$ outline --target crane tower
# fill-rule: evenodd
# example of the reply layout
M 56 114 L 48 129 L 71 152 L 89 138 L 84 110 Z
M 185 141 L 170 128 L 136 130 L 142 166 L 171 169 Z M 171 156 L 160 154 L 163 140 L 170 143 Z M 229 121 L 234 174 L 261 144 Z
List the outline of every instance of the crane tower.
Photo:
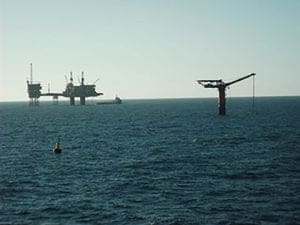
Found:
M 233 84 L 241 81 L 248 78 L 256 75 L 255 73 L 251 73 L 251 74 L 245 76 L 233 81 L 225 83 L 222 79 L 216 80 L 197 80 L 198 83 L 206 88 L 218 88 L 219 94 L 219 99 L 218 103 L 219 115 L 226 115 L 226 96 L 225 94 L 226 88 Z

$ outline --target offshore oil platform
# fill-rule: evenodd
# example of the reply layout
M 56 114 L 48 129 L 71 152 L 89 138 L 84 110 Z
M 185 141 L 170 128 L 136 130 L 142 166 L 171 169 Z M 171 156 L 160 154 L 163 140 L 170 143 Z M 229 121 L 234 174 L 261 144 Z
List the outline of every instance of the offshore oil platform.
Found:
M 27 86 L 28 94 L 30 101 L 29 100 L 29 105 L 39 105 L 39 98 L 43 96 L 52 96 L 54 101 L 58 101 L 58 97 L 60 96 L 70 98 L 70 105 L 75 105 L 75 99 L 76 97 L 80 98 L 80 105 L 85 105 L 86 99 L 88 97 L 95 97 L 101 95 L 103 95 L 103 93 L 99 93 L 95 91 L 96 85 L 94 84 L 85 84 L 84 81 L 84 74 L 82 71 L 81 75 L 81 79 L 80 84 L 76 86 L 76 85 L 73 84 L 73 80 L 72 71 L 70 74 L 70 79 L 69 84 L 68 82 L 65 89 L 63 92 L 59 93 L 50 92 L 50 89 L 48 89 L 48 93 L 42 93 L 41 91 L 42 87 L 40 83 L 38 82 L 33 82 L 32 68 L 32 64 L 30 64 L 30 80 L 27 80 Z

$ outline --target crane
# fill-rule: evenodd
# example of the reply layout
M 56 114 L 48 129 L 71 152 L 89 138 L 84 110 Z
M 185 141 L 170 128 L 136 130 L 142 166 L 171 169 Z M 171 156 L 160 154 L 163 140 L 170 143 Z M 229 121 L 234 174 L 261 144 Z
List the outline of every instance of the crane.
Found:
M 241 81 L 248 78 L 256 75 L 255 73 L 251 73 L 251 74 L 245 76 L 230 82 L 225 83 L 222 79 L 216 80 L 197 80 L 197 82 L 205 88 L 218 88 L 219 94 L 219 99 L 218 103 L 219 115 L 226 115 L 226 98 L 225 92 L 226 88 L 233 84 Z

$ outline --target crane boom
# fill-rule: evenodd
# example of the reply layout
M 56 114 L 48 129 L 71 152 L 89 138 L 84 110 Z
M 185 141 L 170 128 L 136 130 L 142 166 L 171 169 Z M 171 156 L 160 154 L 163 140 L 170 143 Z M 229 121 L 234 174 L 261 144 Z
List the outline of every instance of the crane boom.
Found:
M 220 79 L 218 80 L 197 80 L 198 83 L 207 82 L 219 82 L 223 81 Z
M 238 79 L 231 82 L 229 82 L 224 85 L 229 86 L 233 84 L 248 78 L 257 74 L 253 73 L 252 73 L 250 74 Z
M 220 80 L 197 80 L 198 83 L 206 88 L 215 88 L 219 87 L 216 85 L 223 82 L 222 81 L 221 78 Z M 214 83 L 216 84 L 213 84 Z
M 219 111 L 219 115 L 225 115 L 226 113 L 226 106 L 225 108 L 226 102 L 226 96 L 225 91 L 226 93 L 226 87 L 243 80 L 255 75 L 256 75 L 255 73 L 251 73 L 251 74 L 245 76 L 230 82 L 226 83 L 221 80 L 223 79 L 217 80 L 197 80 L 197 82 L 205 88 L 218 88 L 219 96 L 219 101 L 218 105 Z

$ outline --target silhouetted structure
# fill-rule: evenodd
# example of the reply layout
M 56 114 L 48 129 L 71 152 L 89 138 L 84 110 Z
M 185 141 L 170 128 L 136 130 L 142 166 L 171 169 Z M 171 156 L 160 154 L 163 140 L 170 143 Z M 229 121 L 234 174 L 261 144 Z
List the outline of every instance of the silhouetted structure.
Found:
M 197 82 L 206 88 L 218 88 L 219 94 L 219 101 L 218 103 L 219 115 L 225 115 L 226 113 L 226 98 L 225 91 L 227 87 L 233 84 L 248 78 L 257 74 L 253 73 L 251 74 L 238 79 L 231 82 L 226 83 L 221 80 L 223 79 L 215 80 L 197 80 Z
M 58 136 L 58 139 L 53 149 L 53 152 L 57 154 L 62 153 L 62 151 L 60 143 L 60 139 Z
M 122 104 L 122 101 L 120 97 L 116 96 L 114 100 L 108 100 L 95 103 L 98 105 L 115 104 Z
M 27 88 L 29 99 L 30 99 L 29 104 L 32 105 L 38 105 L 39 103 L 39 98 L 41 95 L 41 88 L 42 88 L 40 83 L 36 82 L 35 84 L 33 81 L 33 77 L 32 64 L 30 64 L 30 78 L 29 82 L 27 79 Z
M 32 64 L 30 64 L 31 68 L 31 74 L 30 81 L 27 81 L 28 94 L 30 99 L 30 105 L 38 105 L 39 101 L 38 101 L 41 96 L 52 96 L 55 101 L 57 102 L 59 96 L 70 98 L 70 105 L 75 105 L 75 98 L 78 97 L 80 98 L 80 103 L 81 105 L 85 105 L 86 98 L 89 97 L 93 97 L 101 95 L 103 95 L 103 93 L 98 93 L 95 91 L 96 85 L 94 84 L 84 84 L 84 80 L 83 71 L 82 73 L 80 85 L 74 85 L 73 82 L 72 71 L 70 74 L 70 81 L 71 82 L 67 83 L 65 91 L 64 91 L 60 93 L 51 93 L 49 89 L 51 88 L 48 88 L 48 93 L 41 93 L 41 91 L 42 87 L 41 87 L 40 83 L 33 83 L 32 78 Z

